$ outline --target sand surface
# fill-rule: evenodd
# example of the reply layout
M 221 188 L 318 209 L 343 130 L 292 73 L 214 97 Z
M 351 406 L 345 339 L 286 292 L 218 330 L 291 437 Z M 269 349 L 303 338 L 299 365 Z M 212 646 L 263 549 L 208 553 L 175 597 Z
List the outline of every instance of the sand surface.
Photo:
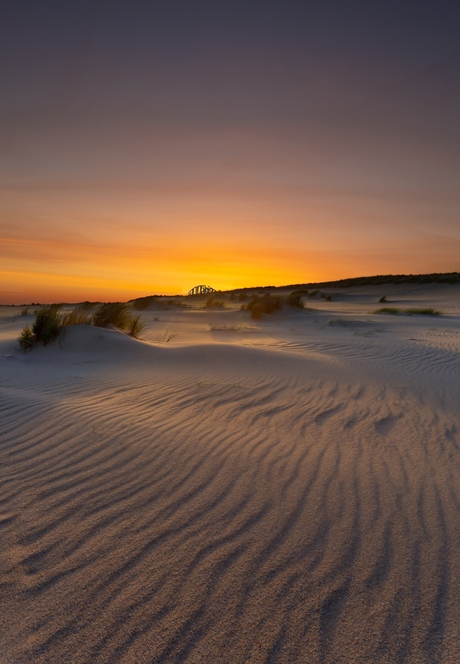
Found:
M 315 312 L 288 311 L 256 321 L 236 309 L 146 311 L 145 341 L 136 341 L 116 331 L 77 325 L 53 344 L 22 355 L 15 346 L 18 332 L 33 316 L 19 316 L 19 309 L 0 308 L 0 664 L 200 662 L 211 663 L 460 663 L 460 287 L 447 285 L 337 289 L 332 302 L 314 300 Z M 446 313 L 441 318 L 371 315 L 384 293 L 392 306 L 434 306 Z

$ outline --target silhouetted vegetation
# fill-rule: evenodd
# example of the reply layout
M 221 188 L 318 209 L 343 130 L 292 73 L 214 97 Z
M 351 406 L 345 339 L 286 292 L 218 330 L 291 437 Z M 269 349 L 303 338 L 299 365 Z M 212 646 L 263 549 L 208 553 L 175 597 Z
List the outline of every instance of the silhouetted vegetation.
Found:
M 314 282 L 299 284 L 291 284 L 279 288 L 286 289 L 295 289 L 315 287 L 317 288 L 324 287 L 337 287 L 341 288 L 389 284 L 417 284 L 415 283 L 423 284 L 436 283 L 455 284 L 460 283 L 460 272 L 453 272 L 451 273 L 436 273 L 412 275 L 380 275 L 352 278 L 326 282 Z
M 379 303 L 383 303 L 387 302 L 386 296 L 385 295 L 383 296 L 379 299 Z

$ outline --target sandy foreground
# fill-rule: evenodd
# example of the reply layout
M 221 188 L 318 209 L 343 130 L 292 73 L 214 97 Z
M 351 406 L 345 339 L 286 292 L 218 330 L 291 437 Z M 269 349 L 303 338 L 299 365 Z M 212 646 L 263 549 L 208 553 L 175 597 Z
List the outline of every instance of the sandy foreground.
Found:
M 116 331 L 83 326 L 71 328 L 55 343 L 23 355 L 16 348 L 17 333 L 34 316 L 19 316 L 20 309 L 0 308 L 0 664 L 200 662 L 213 663 L 460 663 L 460 287 L 452 285 L 415 285 L 336 290 L 333 302 L 313 301 L 314 312 L 288 311 L 256 321 L 229 304 L 225 310 L 146 311 L 145 341 L 136 341 Z M 442 317 L 371 315 L 384 293 L 392 306 L 434 306 L 445 313 Z

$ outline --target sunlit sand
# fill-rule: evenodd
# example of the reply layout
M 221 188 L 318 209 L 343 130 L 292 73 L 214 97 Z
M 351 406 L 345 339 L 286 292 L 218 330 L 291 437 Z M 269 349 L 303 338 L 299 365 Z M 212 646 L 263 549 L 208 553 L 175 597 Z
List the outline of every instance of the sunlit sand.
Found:
M 0 308 L 0 597 L 0 660 L 2 664 L 117 662 L 264 663 L 454 663 L 460 661 L 460 285 L 418 284 L 323 290 L 333 301 L 317 298 L 306 303 L 313 311 L 289 309 L 253 321 L 237 300 L 215 310 L 201 308 L 206 298 L 187 301 L 191 308 L 147 309 L 141 313 L 148 324 L 139 341 L 114 330 L 82 325 L 70 327 L 52 344 L 21 354 L 16 342 L 20 329 L 34 317 L 20 315 L 20 308 Z M 444 314 L 438 317 L 373 314 L 383 294 L 395 308 L 433 307 Z

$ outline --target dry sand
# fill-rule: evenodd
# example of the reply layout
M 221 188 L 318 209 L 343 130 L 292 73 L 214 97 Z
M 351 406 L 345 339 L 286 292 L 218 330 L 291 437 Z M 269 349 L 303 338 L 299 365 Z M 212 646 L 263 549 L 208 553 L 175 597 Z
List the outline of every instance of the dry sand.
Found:
M 332 302 L 314 301 L 315 313 L 292 311 L 251 322 L 247 312 L 194 310 L 147 311 L 146 342 L 85 326 L 69 328 L 62 340 L 24 355 L 16 351 L 17 332 L 33 318 L 11 308 L 0 309 L 0 664 L 200 662 L 213 663 L 459 663 L 460 655 L 460 287 L 441 285 L 343 289 Z M 442 318 L 369 315 L 383 293 L 396 306 L 436 306 L 446 313 Z

